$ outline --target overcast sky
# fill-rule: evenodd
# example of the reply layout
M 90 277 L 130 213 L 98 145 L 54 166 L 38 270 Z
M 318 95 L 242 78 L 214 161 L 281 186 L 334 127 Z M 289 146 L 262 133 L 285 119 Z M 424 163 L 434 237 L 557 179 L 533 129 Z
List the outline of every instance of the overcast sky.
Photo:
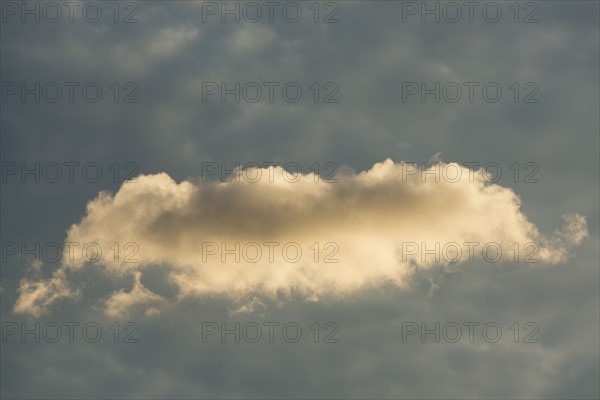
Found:
M 0 395 L 4 398 L 513 398 L 591 399 L 600 397 L 599 144 L 599 3 L 595 1 L 476 2 L 328 1 L 267 2 L 137 1 L 14 2 L 1 0 L 1 243 L 0 317 L 2 324 Z

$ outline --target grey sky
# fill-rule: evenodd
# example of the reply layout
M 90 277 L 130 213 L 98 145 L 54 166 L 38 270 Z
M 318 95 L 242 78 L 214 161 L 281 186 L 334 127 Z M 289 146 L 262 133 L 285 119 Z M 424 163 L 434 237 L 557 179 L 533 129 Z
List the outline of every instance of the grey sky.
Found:
M 18 93 L 1 102 L 1 158 L 4 171 L 8 162 L 97 162 L 104 173 L 97 183 L 88 183 L 78 173 L 71 184 L 64 175 L 58 183 L 22 181 L 18 176 L 7 176 L 1 191 L 1 242 L 64 242 L 68 227 L 81 221 L 87 203 L 104 190 L 118 191 L 128 162 L 135 163 L 143 174 L 166 172 L 177 181 L 202 175 L 202 163 L 295 162 L 307 170 L 312 164 L 334 162 L 360 172 L 389 157 L 396 162 L 426 162 L 438 153 L 444 162 L 498 163 L 503 171 L 499 184 L 514 190 L 521 200 L 521 209 L 546 237 L 562 225 L 561 215 L 575 213 L 586 216 L 589 234 L 566 263 L 549 266 L 487 262 L 416 270 L 407 289 L 384 283 L 343 298 L 311 302 L 294 293 L 285 301 L 267 299 L 253 312 L 231 315 L 231 302 L 219 296 L 187 299 L 169 305 L 154 317 L 135 307 L 127 318 L 110 318 L 97 305 L 115 290 L 132 288 L 133 276 L 110 276 L 91 266 L 72 277 L 85 291 L 80 299 L 55 302 L 47 314 L 37 318 L 13 313 L 21 280 L 33 276 L 48 278 L 59 264 L 44 262 L 39 272 L 13 255 L 1 263 L 1 322 L 98 322 L 105 331 L 101 342 L 21 343 L 16 336 L 1 344 L 1 394 L 3 398 L 534 398 L 599 398 L 600 351 L 599 200 L 599 3 L 595 1 L 549 1 L 519 2 L 519 22 L 515 23 L 513 1 L 491 2 L 503 11 L 498 23 L 487 22 L 477 7 L 472 24 L 465 14 L 458 23 L 421 21 L 419 15 L 403 15 L 408 3 L 434 8 L 436 2 L 366 1 L 320 2 L 319 23 L 314 23 L 314 2 L 296 2 L 304 14 L 296 24 L 281 16 L 282 1 L 271 24 L 265 14 L 258 23 L 221 21 L 218 16 L 204 15 L 201 1 L 137 1 L 129 8 L 122 2 L 117 24 L 109 2 L 94 2 L 104 10 L 100 22 L 87 22 L 76 12 L 73 24 L 64 16 L 56 23 L 21 21 L 3 8 L 0 43 L 2 95 L 9 89 L 6 83 L 99 82 L 104 96 L 95 104 L 79 97 L 71 103 L 64 97 L 56 103 L 21 101 Z M 221 343 L 217 337 L 202 343 L 202 322 L 298 322 L 304 330 L 301 342 Z M 417 339 L 402 343 L 402 322 L 433 323 L 496 322 L 503 328 L 502 341 L 421 342 Z M 203 103 L 202 82 L 248 83 L 279 82 L 274 102 L 221 101 L 218 95 Z M 403 101 L 403 82 L 478 83 L 473 103 L 468 101 L 466 89 L 457 103 L 414 95 Z M 144 272 L 142 284 L 169 299 L 176 298 L 177 288 L 167 281 L 167 269 L 159 265 Z M 112 322 L 136 321 L 140 343 L 112 343 Z M 339 343 L 313 343 L 311 324 L 337 323 Z M 514 343 L 509 326 L 536 322 L 538 343 Z M 304 91 L 297 104 L 282 99 L 281 86 L 295 81 Z M 496 104 L 483 99 L 481 88 L 492 81 L 504 90 Z M 536 183 L 523 182 L 527 162 L 537 164 Z M 323 103 L 327 83 L 335 83 L 337 103 Z M 524 103 L 528 83 L 535 83 L 537 103 Z M 110 84 L 119 81 L 121 100 L 115 104 Z M 121 102 L 133 86 L 138 103 Z M 121 20 L 133 10 L 139 22 L 126 24 Z M 313 101 L 312 83 L 319 82 L 319 103 Z M 116 183 L 110 166 L 118 162 L 121 175 Z M 521 170 L 517 183 L 510 168 L 517 161 Z M 513 102 L 513 82 L 519 83 L 519 102 Z M 321 21 L 332 11 L 337 23 Z M 531 12 L 539 23 L 522 22 Z

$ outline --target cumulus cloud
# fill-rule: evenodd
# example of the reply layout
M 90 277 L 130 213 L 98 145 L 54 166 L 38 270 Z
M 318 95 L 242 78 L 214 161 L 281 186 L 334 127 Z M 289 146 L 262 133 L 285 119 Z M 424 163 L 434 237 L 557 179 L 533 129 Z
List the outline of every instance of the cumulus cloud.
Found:
M 77 298 L 80 294 L 79 290 L 74 290 L 70 288 L 63 269 L 60 269 L 54 273 L 52 277 L 48 280 L 36 279 L 25 279 L 21 280 L 18 292 L 19 296 L 12 310 L 18 314 L 28 314 L 37 317 L 41 316 L 47 312 L 47 307 L 56 301 L 62 298 Z
M 332 184 L 313 174 L 292 173 L 277 167 L 247 169 L 223 182 L 204 182 L 197 178 L 177 183 L 165 173 L 139 176 L 136 182 L 125 182 L 116 194 L 104 192 L 88 203 L 86 216 L 68 230 L 65 243 L 96 243 L 104 252 L 99 264 L 111 275 L 134 274 L 134 288 L 129 291 L 120 290 L 108 296 L 103 306 L 109 315 L 122 315 L 135 305 L 148 305 L 147 314 L 154 314 L 166 300 L 144 287 L 140 280 L 145 268 L 156 266 L 167 268 L 169 282 L 178 288 L 176 299 L 220 295 L 239 302 L 251 299 L 250 304 L 239 306 L 237 310 L 252 310 L 260 301 L 256 296 L 278 300 L 297 293 L 310 302 L 325 296 L 347 296 L 358 290 L 387 283 L 405 287 L 415 269 L 472 262 L 514 262 L 537 261 L 536 265 L 558 264 L 567 260 L 572 249 L 587 236 L 586 219 L 576 214 L 564 216 L 566 224 L 549 237 L 542 235 L 520 209 L 520 199 L 511 189 L 486 181 L 481 171 L 472 171 L 458 164 L 437 163 L 423 170 L 416 169 L 414 165 L 386 160 L 361 173 L 345 172 Z M 59 298 L 74 294 L 64 279 L 64 270 L 80 270 L 89 260 L 80 252 L 64 257 L 62 267 L 50 282 L 32 284 L 26 280 L 22 282 L 21 295 L 14 311 L 42 312 L 39 303 L 47 305 Z
M 134 280 L 133 288 L 130 291 L 120 290 L 112 294 L 104 303 L 104 310 L 107 315 L 113 317 L 119 317 L 128 315 L 130 309 L 136 306 L 141 306 L 146 307 L 146 315 L 156 315 L 159 309 L 155 305 L 161 305 L 163 301 L 162 297 L 152 292 L 142 285 L 141 280 L 141 273 L 137 271 L 133 272 Z

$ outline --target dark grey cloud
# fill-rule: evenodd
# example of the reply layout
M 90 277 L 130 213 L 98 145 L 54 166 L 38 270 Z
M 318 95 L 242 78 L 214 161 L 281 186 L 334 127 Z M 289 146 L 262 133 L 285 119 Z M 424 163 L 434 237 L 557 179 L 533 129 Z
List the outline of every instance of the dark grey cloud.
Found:
M 521 196 L 523 213 L 547 236 L 560 224 L 560 215 L 571 212 L 586 215 L 590 234 L 568 263 L 550 268 L 481 264 L 416 272 L 410 291 L 389 288 L 366 290 L 342 301 L 269 303 L 252 313 L 230 316 L 227 301 L 221 298 L 186 300 L 157 316 L 146 316 L 140 308 L 129 317 L 140 326 L 140 344 L 113 344 L 109 326 L 115 322 L 93 307 L 115 288 L 131 286 L 133 277 L 109 277 L 90 267 L 74 278 L 87 290 L 77 302 L 61 301 L 41 321 L 99 321 L 107 338 L 99 343 L 1 343 L 1 395 L 8 398 L 272 397 L 427 398 L 598 398 L 599 352 L 599 158 L 599 44 L 598 3 L 589 1 L 539 1 L 539 24 L 513 23 L 508 2 L 499 2 L 504 12 L 501 22 L 420 23 L 416 17 L 402 23 L 402 2 L 339 1 L 338 24 L 313 24 L 308 2 L 301 3 L 306 17 L 299 22 L 221 23 L 213 19 L 203 24 L 200 1 L 144 1 L 139 4 L 139 24 L 113 24 L 109 10 L 100 23 L 23 24 L 9 20 L 1 24 L 1 82 L 95 81 L 103 85 L 103 100 L 93 105 L 84 101 L 32 104 L 9 100 L 1 104 L 1 162 L 98 162 L 104 175 L 96 184 L 76 176 L 75 182 L 21 183 L 14 176 L 1 183 L 1 242 L 64 242 L 69 226 L 84 217 L 86 203 L 102 190 L 117 191 L 123 179 L 114 180 L 110 166 L 134 161 L 142 174 L 166 172 L 178 181 L 200 175 L 203 162 L 297 162 L 305 167 L 330 161 L 361 171 L 382 160 L 426 161 L 439 152 L 445 162 L 495 162 L 502 166 L 501 184 Z M 306 328 L 301 343 L 201 343 L 202 321 L 248 322 L 297 321 Z M 463 321 L 499 322 L 505 330 L 501 343 L 426 343 L 401 341 L 402 321 Z M 202 102 L 202 81 L 250 82 L 298 82 L 305 90 L 300 103 Z M 478 98 L 474 103 L 402 101 L 402 81 L 422 82 L 498 82 L 504 90 L 502 100 L 492 105 Z M 13 256 L 1 264 L 1 321 L 34 321 L 12 312 L 21 279 L 32 275 L 32 266 Z M 334 321 L 340 326 L 339 344 L 312 343 L 310 324 Z M 113 82 L 138 84 L 140 103 L 113 104 L 108 86 Z M 537 322 L 539 343 L 513 343 L 509 326 L 516 322 Z M 539 104 L 513 103 L 511 83 L 537 83 Z M 337 83 L 339 103 L 312 103 L 311 83 Z M 159 265 L 142 283 L 169 299 L 176 296 Z M 537 163 L 539 183 L 523 183 L 526 162 Z M 38 274 L 47 279 L 59 265 L 45 262 Z M 517 161 L 522 171 L 517 183 L 510 167 Z

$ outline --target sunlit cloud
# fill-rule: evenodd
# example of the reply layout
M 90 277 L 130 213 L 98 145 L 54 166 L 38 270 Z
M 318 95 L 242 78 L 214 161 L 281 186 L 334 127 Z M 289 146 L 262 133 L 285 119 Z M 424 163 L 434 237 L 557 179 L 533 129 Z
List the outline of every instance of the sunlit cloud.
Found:
M 424 170 L 415 170 L 413 165 L 386 160 L 363 172 L 346 171 L 332 184 L 313 174 L 289 173 L 278 167 L 249 169 L 245 176 L 261 177 L 254 181 L 231 178 L 225 182 L 203 182 L 199 179 L 189 179 L 178 183 L 165 173 L 138 176 L 137 182 L 126 182 L 115 195 L 104 191 L 88 203 L 86 217 L 69 228 L 65 242 L 96 243 L 109 255 L 96 264 L 113 276 L 134 275 L 134 288 L 107 294 L 102 307 L 109 316 L 124 315 L 133 306 L 147 306 L 147 314 L 156 314 L 167 300 L 147 289 L 140 280 L 145 269 L 155 266 L 166 268 L 169 281 L 178 291 L 175 301 L 206 296 L 223 296 L 236 302 L 239 312 L 249 311 L 262 304 L 260 298 L 281 299 L 298 294 L 308 301 L 318 301 L 322 298 L 350 296 L 357 291 L 390 283 L 401 288 L 408 286 L 410 276 L 418 269 L 455 264 L 489 261 L 481 247 L 490 244 L 503 255 L 501 262 L 523 262 L 515 257 L 515 244 L 522 253 L 534 245 L 536 264 L 523 263 L 524 267 L 564 263 L 587 235 L 586 218 L 576 214 L 564 216 L 565 225 L 548 236 L 543 235 L 520 209 L 521 200 L 511 189 L 486 181 L 484 176 L 458 164 L 439 163 Z M 15 312 L 38 315 L 57 299 L 78 295 L 66 280 L 65 270 L 78 271 L 87 263 L 80 253 L 63 258 L 62 265 L 50 281 L 22 281 Z M 125 243 L 134 243 L 129 259 L 109 251 L 116 242 L 121 249 Z M 441 165 L 456 172 L 451 179 L 435 179 L 435 171 Z M 463 253 L 460 257 L 451 243 L 457 244 Z

